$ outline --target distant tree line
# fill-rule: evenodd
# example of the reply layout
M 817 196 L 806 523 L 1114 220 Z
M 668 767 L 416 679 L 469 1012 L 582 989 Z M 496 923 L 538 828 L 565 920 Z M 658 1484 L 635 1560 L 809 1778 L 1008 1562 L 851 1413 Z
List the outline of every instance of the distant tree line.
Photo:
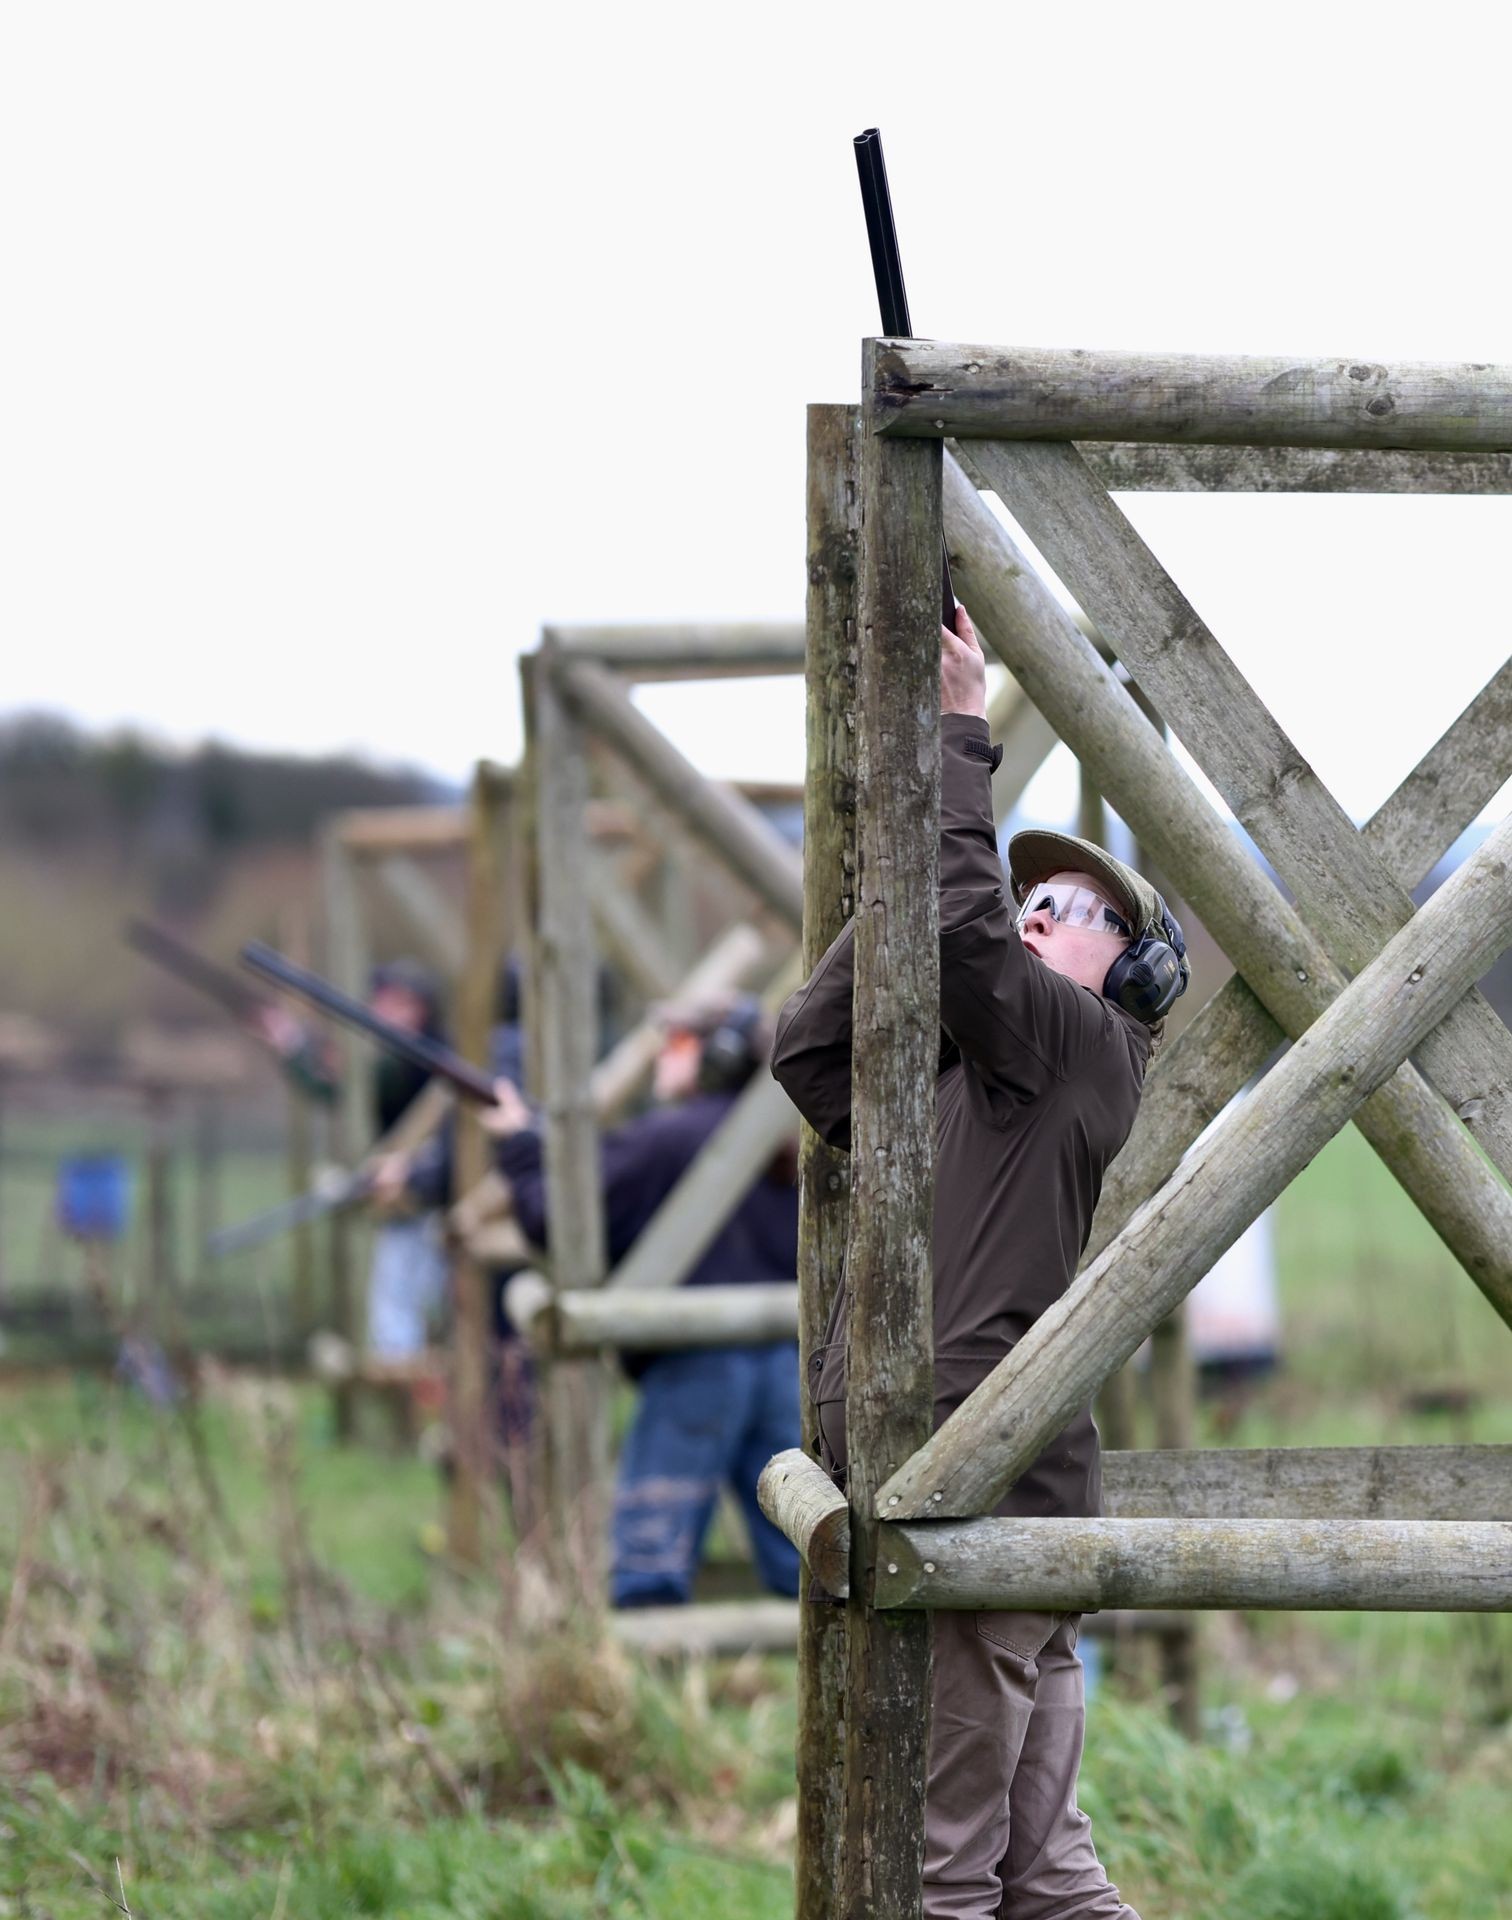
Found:
M 415 770 L 384 770 L 344 756 L 313 758 L 249 752 L 211 741 L 188 753 L 175 753 L 132 730 L 93 736 L 57 715 L 29 714 L 0 722 L 0 839 L 14 847 L 58 850 L 72 843 L 108 841 L 127 850 L 163 836 L 188 837 L 218 851 L 305 841 L 322 817 L 341 808 L 416 803 L 442 796 L 436 783 Z

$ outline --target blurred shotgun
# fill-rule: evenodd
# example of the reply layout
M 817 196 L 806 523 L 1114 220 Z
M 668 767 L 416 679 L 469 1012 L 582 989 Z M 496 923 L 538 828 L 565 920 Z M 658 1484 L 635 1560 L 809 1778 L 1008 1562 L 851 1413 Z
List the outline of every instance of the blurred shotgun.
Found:
M 355 1169 L 330 1168 L 323 1171 L 309 1191 L 257 1215 L 211 1234 L 205 1248 L 212 1258 L 245 1251 L 291 1230 L 363 1205 L 371 1195 L 379 1162 L 391 1154 L 413 1152 L 429 1138 L 455 1103 L 452 1087 L 438 1079 L 429 1080 L 391 1127 L 378 1140 Z
M 236 974 L 212 961 L 162 927 L 134 917 L 125 921 L 123 938 L 137 952 L 217 1004 L 236 1023 L 276 1057 L 286 1074 L 307 1095 L 328 1102 L 335 1099 L 340 1080 L 325 1057 L 317 1036 L 265 996 L 254 991 Z
M 884 337 L 913 339 L 895 224 L 879 129 L 872 128 L 855 137 L 854 146 Z M 946 550 L 942 555 L 942 624 L 954 633 L 956 603 Z
M 472 1104 L 491 1108 L 497 1101 L 493 1078 L 450 1048 L 423 1035 L 413 1033 L 388 1022 L 314 972 L 299 966 L 262 942 L 250 942 L 241 951 L 241 962 L 254 972 L 302 998 L 311 1005 L 371 1039 L 388 1052 L 444 1082 Z

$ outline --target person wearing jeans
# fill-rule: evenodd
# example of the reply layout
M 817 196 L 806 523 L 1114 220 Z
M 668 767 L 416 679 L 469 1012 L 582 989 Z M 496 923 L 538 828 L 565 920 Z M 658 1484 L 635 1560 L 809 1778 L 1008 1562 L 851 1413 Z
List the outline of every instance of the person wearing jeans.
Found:
M 756 1481 L 771 1455 L 800 1444 L 797 1346 L 792 1341 L 621 1356 L 640 1389 L 639 1404 L 619 1462 L 611 1526 L 610 1598 L 617 1608 L 688 1602 L 721 1485 L 731 1487 L 745 1516 L 757 1570 L 766 1588 L 787 1597 L 798 1593 L 801 1566 L 795 1549 L 758 1509 Z M 621 1260 L 734 1105 L 741 1089 L 765 1060 L 770 1039 L 754 1000 L 730 997 L 664 1011 L 665 1037 L 656 1065 L 653 1108 L 603 1137 L 601 1176 L 610 1262 Z M 688 1286 L 792 1282 L 797 1271 L 796 1155 L 785 1149 L 755 1182 L 683 1283 Z M 549 1214 L 540 1135 L 534 1118 L 511 1081 L 498 1081 L 499 1102 L 483 1121 L 496 1138 L 496 1161 L 510 1183 L 520 1227 L 536 1245 L 549 1245 Z

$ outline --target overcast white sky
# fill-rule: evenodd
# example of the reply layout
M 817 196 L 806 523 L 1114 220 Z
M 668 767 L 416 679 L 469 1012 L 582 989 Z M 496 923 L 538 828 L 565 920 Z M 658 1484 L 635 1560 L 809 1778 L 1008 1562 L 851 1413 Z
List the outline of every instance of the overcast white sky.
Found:
M 515 663 L 543 621 L 797 617 L 803 605 L 803 404 L 856 392 L 861 337 L 877 325 L 850 141 L 868 123 L 883 128 L 916 328 L 960 341 L 1511 361 L 1505 47 L 1488 9 L 1438 4 L 1401 32 L 1380 7 L 583 6 L 46 2 L 0 9 L 0 515 L 0 712 L 43 706 L 188 742 L 205 735 L 310 751 L 350 746 L 458 776 L 479 753 L 511 759 L 519 742 Z M 1357 814 L 1376 805 L 1507 654 L 1510 500 L 1143 497 L 1129 511 L 1322 774 Z M 696 760 L 729 774 L 796 775 L 803 747 L 795 685 L 647 695 Z

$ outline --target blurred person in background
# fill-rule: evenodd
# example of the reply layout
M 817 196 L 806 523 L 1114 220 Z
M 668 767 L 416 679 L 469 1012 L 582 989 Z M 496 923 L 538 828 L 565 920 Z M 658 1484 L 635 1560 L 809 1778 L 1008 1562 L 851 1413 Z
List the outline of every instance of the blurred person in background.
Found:
M 375 1233 L 368 1291 L 367 1349 L 378 1360 L 410 1359 L 425 1350 L 430 1323 L 439 1312 L 445 1294 L 446 1266 L 434 1202 L 408 1194 L 405 1169 L 390 1163 L 404 1157 L 394 1155 L 377 1170 L 373 1202 L 380 1220 Z M 376 966 L 371 977 L 368 1005 L 373 1013 L 405 1031 L 436 1041 L 444 1041 L 440 986 L 435 974 L 416 960 L 402 959 Z M 374 1064 L 374 1098 L 379 1136 L 388 1132 L 418 1097 L 430 1078 L 423 1068 L 385 1053 Z
M 620 1458 L 612 1518 L 610 1598 L 619 1609 L 688 1602 L 721 1486 L 732 1489 L 744 1517 L 758 1574 L 769 1591 L 792 1597 L 799 1589 L 797 1551 L 760 1511 L 756 1496 L 757 1477 L 773 1454 L 800 1444 L 797 1345 L 795 1341 L 621 1356 L 640 1389 L 640 1402 Z M 663 1009 L 664 1037 L 655 1068 L 653 1107 L 603 1138 L 601 1172 L 610 1265 L 623 1259 L 766 1059 L 771 1037 L 757 1001 L 730 997 Z M 687 1277 L 686 1286 L 793 1282 L 797 1269 L 796 1153 L 785 1149 L 756 1181 Z M 538 1246 L 550 1243 L 540 1129 L 512 1081 L 500 1079 L 498 1105 L 484 1120 L 497 1139 L 497 1162 L 511 1184 L 519 1226 Z

